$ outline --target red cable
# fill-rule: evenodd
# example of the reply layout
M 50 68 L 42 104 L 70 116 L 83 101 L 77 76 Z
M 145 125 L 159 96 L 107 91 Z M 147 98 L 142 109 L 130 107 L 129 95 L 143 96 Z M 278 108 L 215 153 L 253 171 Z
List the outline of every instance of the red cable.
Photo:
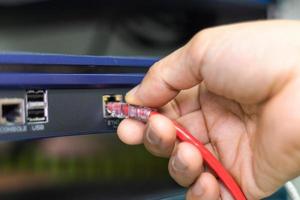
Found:
M 216 173 L 223 183 L 227 188 L 235 199 L 238 200 L 246 200 L 246 198 L 238 185 L 233 178 L 229 173 L 222 165 L 212 154 L 209 150 L 207 150 L 203 144 L 193 136 L 184 128 L 179 124 L 175 121 L 174 123 L 176 130 L 177 138 L 181 141 L 188 142 L 192 144 L 196 147 L 197 147 L 207 165 Z
M 245 196 L 238 185 L 230 174 L 222 165 L 212 154 L 210 151 L 205 148 L 205 146 L 177 122 L 173 121 L 176 131 L 177 138 L 181 141 L 190 143 L 194 145 L 200 152 L 203 158 L 206 163 L 217 175 L 233 196 L 235 200 L 246 200 Z M 121 118 L 131 118 L 139 120 L 146 122 L 151 115 L 158 114 L 157 112 L 150 108 L 138 106 L 131 105 L 124 103 L 110 103 L 105 106 L 107 110 L 111 115 L 112 117 Z

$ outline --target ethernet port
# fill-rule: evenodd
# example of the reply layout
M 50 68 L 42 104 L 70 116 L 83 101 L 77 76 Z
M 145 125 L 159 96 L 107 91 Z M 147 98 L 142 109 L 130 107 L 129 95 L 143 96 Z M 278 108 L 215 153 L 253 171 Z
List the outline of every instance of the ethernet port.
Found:
M 107 94 L 109 95 L 105 95 L 102 97 L 103 113 L 103 117 L 106 119 L 113 118 L 110 115 L 110 113 L 108 113 L 106 107 L 107 103 L 112 102 L 122 102 L 123 100 L 123 95 L 119 94 Z
M 24 101 L 23 99 L 19 99 L 13 98 L 11 99 L 0 99 L 0 125 L 20 125 L 25 123 L 24 106 Z

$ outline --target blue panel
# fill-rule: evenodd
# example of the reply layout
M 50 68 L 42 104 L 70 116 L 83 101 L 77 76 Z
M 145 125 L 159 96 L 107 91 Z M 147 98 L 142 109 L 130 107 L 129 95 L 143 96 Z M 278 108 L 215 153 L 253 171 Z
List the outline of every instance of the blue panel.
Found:
M 87 74 L 54 74 L 32 73 L 0 73 L 0 88 L 28 88 L 32 87 L 36 88 L 38 87 L 55 88 L 64 87 L 62 88 L 73 87 L 92 87 L 101 88 L 109 86 L 122 86 L 135 85 L 139 83 L 143 78 L 144 74 Z
M 76 74 L 72 73 L 0 73 L 0 88 L 58 88 L 87 87 L 102 88 L 107 87 L 135 85 L 139 83 L 145 74 L 126 73 L 122 74 Z M 149 67 L 158 59 L 150 58 L 122 57 L 110 57 L 74 55 L 44 54 L 22 53 L 0 53 L 0 67 L 3 65 L 24 65 L 24 70 L 26 71 L 26 65 L 40 65 L 40 67 L 48 67 L 62 65 L 88 67 L 106 66 L 111 67 L 115 66 L 122 67 Z
M 98 56 L 70 55 L 48 54 L 24 53 L 5 53 L 1 52 L 0 55 L 0 64 L 32 64 L 55 65 L 85 65 L 90 66 L 92 65 L 97 66 L 101 65 L 108 66 L 120 66 L 141 67 L 148 67 L 152 65 L 157 59 L 153 58 L 131 57 L 122 57 L 102 56 Z
M 258 1 L 260 3 L 267 4 L 272 3 L 272 0 L 255 0 Z

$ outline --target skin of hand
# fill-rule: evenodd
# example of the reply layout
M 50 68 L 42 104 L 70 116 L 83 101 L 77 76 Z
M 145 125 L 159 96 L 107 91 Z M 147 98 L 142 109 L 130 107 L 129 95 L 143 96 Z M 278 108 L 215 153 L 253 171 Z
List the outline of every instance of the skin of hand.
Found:
M 197 149 L 189 143 L 180 143 L 176 141 L 175 130 L 171 120 L 176 120 L 180 123 L 205 144 L 220 161 L 236 180 L 248 199 L 253 200 L 268 196 L 274 192 L 288 180 L 300 175 L 300 36 L 300 21 L 292 21 L 274 20 L 243 23 L 223 26 L 203 30 L 194 36 L 186 45 L 154 64 L 150 69 L 141 84 L 136 87 L 127 94 L 126 99 L 128 103 L 159 108 L 164 115 L 153 115 L 146 124 L 129 119 L 123 120 L 118 129 L 119 139 L 128 144 L 144 144 L 147 149 L 156 156 L 169 157 L 169 173 L 182 186 L 189 187 L 186 198 L 190 200 L 199 200 L 232 199 L 230 194 L 209 169 L 206 169 L 201 156 Z

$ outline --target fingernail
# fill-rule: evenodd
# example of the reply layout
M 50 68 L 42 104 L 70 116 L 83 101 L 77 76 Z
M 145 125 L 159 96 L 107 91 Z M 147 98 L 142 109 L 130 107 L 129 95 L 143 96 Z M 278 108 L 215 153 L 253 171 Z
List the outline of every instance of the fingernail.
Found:
M 133 97 L 137 91 L 137 90 L 140 85 L 135 86 L 133 89 L 131 89 L 126 95 L 126 99 L 129 99 Z
M 199 183 L 194 185 L 191 190 L 193 194 L 193 195 L 198 197 L 202 196 L 204 192 L 203 187 L 201 182 L 199 182 Z
M 145 132 L 146 139 L 149 143 L 153 145 L 157 145 L 159 144 L 161 139 L 155 134 L 151 128 L 151 125 L 148 125 L 146 129 L 146 134 Z
M 175 156 L 172 161 L 172 166 L 175 171 L 182 172 L 186 171 L 187 167 L 187 166 L 181 157 L 180 153 L 178 152 Z

